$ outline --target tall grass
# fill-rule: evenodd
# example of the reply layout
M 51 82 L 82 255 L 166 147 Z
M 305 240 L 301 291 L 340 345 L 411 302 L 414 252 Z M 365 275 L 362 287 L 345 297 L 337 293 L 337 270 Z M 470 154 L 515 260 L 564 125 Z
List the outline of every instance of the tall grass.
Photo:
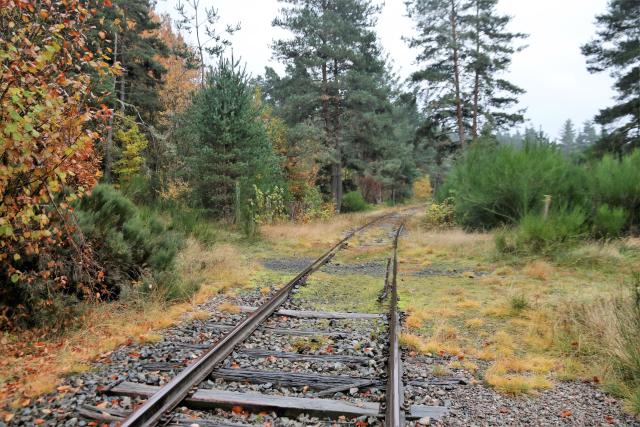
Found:
M 640 414 L 640 273 L 635 273 L 629 284 L 629 290 L 614 296 L 587 303 L 569 303 L 558 312 L 562 318 L 556 323 L 558 329 L 555 334 L 557 347 L 568 356 L 580 358 L 596 358 L 604 376 L 605 386 L 609 392 L 624 398 L 628 410 L 636 414 Z

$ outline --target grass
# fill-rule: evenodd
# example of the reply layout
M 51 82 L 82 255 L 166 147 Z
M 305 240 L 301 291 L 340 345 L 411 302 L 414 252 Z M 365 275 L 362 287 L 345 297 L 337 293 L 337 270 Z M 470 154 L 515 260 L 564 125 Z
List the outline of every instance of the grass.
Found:
M 628 408 L 635 408 L 639 391 L 627 384 L 637 384 L 632 374 L 640 364 L 640 345 L 635 352 L 625 344 L 632 341 L 622 338 L 620 330 L 626 330 L 628 336 L 633 329 L 620 324 L 634 324 L 628 311 L 620 321 L 619 299 L 611 295 L 620 295 L 621 285 L 640 263 L 640 239 L 627 239 L 605 243 L 587 243 L 575 247 L 562 258 L 553 262 L 532 257 L 518 259 L 497 255 L 491 235 L 476 233 L 469 234 L 459 230 L 431 231 L 421 229 L 419 217 L 409 221 L 410 237 L 400 241 L 400 288 L 401 306 L 408 312 L 401 344 L 412 351 L 433 354 L 460 351 L 465 361 L 476 365 L 476 373 L 489 386 L 508 394 L 534 393 L 553 386 L 554 381 L 587 380 L 597 377 L 626 399 Z M 463 273 L 456 277 L 438 276 L 421 277 L 410 274 L 426 267 L 444 271 L 453 268 Z M 455 362 L 449 369 L 459 368 L 463 364 Z

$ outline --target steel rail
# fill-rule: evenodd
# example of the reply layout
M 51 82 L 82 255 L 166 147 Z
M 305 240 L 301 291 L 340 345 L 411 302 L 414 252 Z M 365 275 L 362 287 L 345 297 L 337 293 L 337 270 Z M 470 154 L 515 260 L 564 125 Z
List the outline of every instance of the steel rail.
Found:
M 197 385 L 209 376 L 217 364 L 221 362 L 233 351 L 234 347 L 249 337 L 265 319 L 275 312 L 287 299 L 292 289 L 306 280 L 308 276 L 332 259 L 348 240 L 361 231 L 379 221 L 395 214 L 391 213 L 376 218 L 351 232 L 303 270 L 294 278 L 277 291 L 275 295 L 242 321 L 211 347 L 198 359 L 179 373 L 152 396 L 126 419 L 122 422 L 121 427 L 151 427 L 160 422 L 164 415 L 173 409 L 186 397 L 192 392 Z
M 387 427 L 402 427 L 405 423 L 405 415 L 403 410 L 404 396 L 402 377 L 401 355 L 399 347 L 400 323 L 398 308 L 397 279 L 398 264 L 397 255 L 397 250 L 399 237 L 405 225 L 401 224 L 396 233 L 394 241 L 393 256 L 393 265 L 392 276 L 390 284 L 391 288 L 391 295 L 389 313 L 389 348 L 388 371 L 386 393 L 386 401 L 385 420 L 384 425 Z

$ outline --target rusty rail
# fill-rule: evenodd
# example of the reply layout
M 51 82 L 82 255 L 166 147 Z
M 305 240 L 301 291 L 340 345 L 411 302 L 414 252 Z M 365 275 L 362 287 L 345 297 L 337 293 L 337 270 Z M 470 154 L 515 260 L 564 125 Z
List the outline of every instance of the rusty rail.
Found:
M 405 416 L 403 408 L 404 404 L 404 395 L 402 379 L 402 368 L 401 353 L 399 347 L 400 324 L 399 313 L 397 305 L 398 301 L 397 288 L 397 273 L 398 269 L 397 250 L 399 237 L 405 225 L 401 224 L 396 233 L 394 241 L 392 275 L 390 283 L 391 293 L 389 313 L 389 348 L 388 371 L 386 395 L 385 427 L 400 427 L 405 425 Z
M 120 427 L 148 427 L 155 426 L 167 413 L 173 409 L 194 390 L 197 385 L 208 377 L 214 369 L 216 365 L 222 361 L 232 352 L 234 347 L 249 337 L 265 319 L 275 312 L 287 299 L 292 289 L 305 282 L 309 275 L 331 260 L 349 239 L 359 232 L 381 220 L 395 214 L 391 213 L 376 218 L 358 228 L 350 233 L 308 266 L 294 278 L 285 285 L 271 298 L 252 313 L 212 346 L 194 363 L 187 367 L 161 388 L 123 422 Z

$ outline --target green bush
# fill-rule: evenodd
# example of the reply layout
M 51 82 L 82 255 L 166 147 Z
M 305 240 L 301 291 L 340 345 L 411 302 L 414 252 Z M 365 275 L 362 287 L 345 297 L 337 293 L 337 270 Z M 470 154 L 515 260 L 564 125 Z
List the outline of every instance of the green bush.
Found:
M 105 272 L 104 282 L 108 291 L 115 296 L 123 284 L 138 282 L 146 284 L 145 288 L 161 290 L 163 285 L 172 286 L 175 279 L 170 277 L 176 254 L 182 243 L 181 235 L 169 230 L 152 211 L 142 211 L 120 192 L 108 185 L 98 185 L 92 190 L 91 194 L 81 200 L 76 211 L 80 227 L 85 237 L 92 245 L 95 261 Z
M 620 159 L 607 156 L 592 164 L 575 165 L 553 145 L 542 143 L 526 144 L 521 148 L 508 145 L 491 144 L 486 138 L 471 146 L 457 161 L 437 196 L 441 201 L 451 196 L 455 203 L 456 220 L 463 226 L 473 229 L 490 229 L 501 225 L 516 226 L 522 242 L 537 252 L 550 242 L 554 244 L 565 240 L 567 231 L 561 224 L 571 220 L 557 208 L 564 207 L 569 211 L 583 211 L 579 216 L 585 224 L 579 235 L 598 237 L 616 237 L 625 233 L 637 231 L 640 224 L 640 149 Z M 550 201 L 551 210 L 548 222 L 540 220 L 547 197 Z M 510 248 L 509 237 L 500 232 L 498 244 Z M 549 233 L 561 232 L 554 243 Z
M 576 242 L 584 233 L 586 215 L 582 209 L 577 208 L 572 210 L 562 210 L 551 213 L 547 219 L 539 214 L 529 214 L 524 216 L 516 228 L 504 230 L 496 234 L 496 247 L 500 252 L 518 255 L 552 255 Z
M 347 193 L 343 196 L 341 208 L 341 212 L 345 213 L 354 212 L 361 212 L 369 209 L 369 206 L 362 195 L 359 191 L 352 191 Z
M 589 199 L 596 206 L 608 205 L 612 208 L 622 208 L 628 214 L 624 225 L 626 230 L 632 230 L 640 226 L 640 150 L 637 150 L 619 160 L 609 155 L 604 157 L 589 169 Z
M 522 149 L 507 145 L 490 144 L 485 141 L 479 141 L 469 148 L 456 163 L 438 193 L 438 199 L 443 200 L 448 197 L 453 197 L 456 208 L 456 217 L 459 223 L 467 228 L 480 229 L 489 229 L 505 224 L 516 224 L 526 215 L 541 212 L 545 195 L 550 195 L 555 206 L 572 206 L 581 204 L 585 194 L 585 185 L 584 172 L 572 163 L 553 145 L 537 143 L 527 144 Z
M 593 232 L 596 237 L 617 237 L 621 235 L 627 221 L 628 216 L 626 212 L 623 208 L 612 208 L 605 204 L 597 209 L 593 219 Z

